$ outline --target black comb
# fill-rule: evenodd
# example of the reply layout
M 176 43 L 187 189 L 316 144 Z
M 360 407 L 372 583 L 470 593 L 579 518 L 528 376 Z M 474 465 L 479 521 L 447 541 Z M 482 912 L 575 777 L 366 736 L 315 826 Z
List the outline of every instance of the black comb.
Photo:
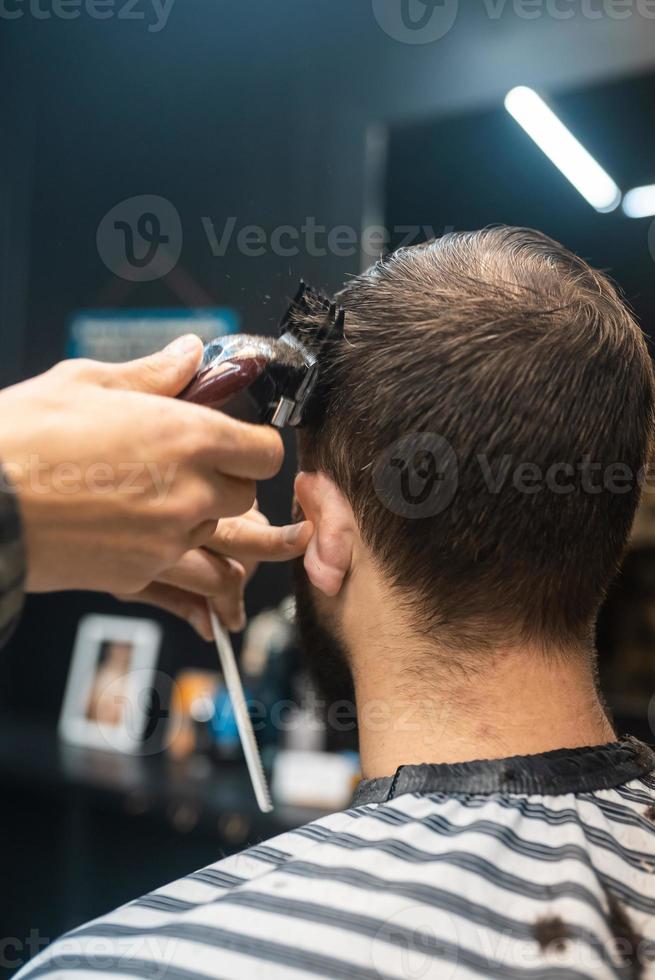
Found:
M 289 334 L 309 349 L 317 358 L 325 352 L 325 346 L 344 339 L 345 311 L 333 301 L 301 280 L 299 287 L 290 305 L 280 321 L 279 335 Z
M 288 372 L 286 388 L 297 385 L 291 401 L 288 397 L 282 397 L 273 418 L 273 424 L 286 424 L 301 426 L 310 422 L 316 424 L 325 405 L 326 392 L 330 385 L 327 379 L 333 346 L 344 338 L 345 311 L 333 301 L 301 280 L 298 290 L 279 324 L 279 345 L 295 349 L 296 353 L 301 355 L 305 365 L 304 375 L 299 385 L 294 381 L 292 372 Z

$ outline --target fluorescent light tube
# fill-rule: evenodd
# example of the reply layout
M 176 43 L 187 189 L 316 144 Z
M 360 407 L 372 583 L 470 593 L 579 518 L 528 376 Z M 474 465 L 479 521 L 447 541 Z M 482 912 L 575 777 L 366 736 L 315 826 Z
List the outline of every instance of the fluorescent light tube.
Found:
M 641 218 L 655 215 L 655 184 L 637 187 L 626 192 L 623 199 L 622 205 L 624 213 L 631 218 Z
M 525 86 L 519 86 L 509 91 L 504 100 L 505 108 L 553 163 L 588 202 L 592 207 L 601 212 L 612 211 L 618 206 L 621 196 L 618 186 L 566 127 L 535 91 Z

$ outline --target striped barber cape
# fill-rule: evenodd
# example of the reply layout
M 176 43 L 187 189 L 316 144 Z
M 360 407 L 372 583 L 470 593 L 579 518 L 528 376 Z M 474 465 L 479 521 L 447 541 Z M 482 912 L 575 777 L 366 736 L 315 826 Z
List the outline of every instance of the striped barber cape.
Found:
M 605 745 L 501 760 L 445 765 L 402 766 L 393 777 L 362 782 L 350 810 L 331 815 L 197 871 L 66 935 L 42 952 L 18 974 L 19 980 L 139 977 L 151 980 L 183 980 L 323 977 L 365 980 L 466 980 L 472 978 L 560 980 L 655 977 L 655 754 L 632 738 Z

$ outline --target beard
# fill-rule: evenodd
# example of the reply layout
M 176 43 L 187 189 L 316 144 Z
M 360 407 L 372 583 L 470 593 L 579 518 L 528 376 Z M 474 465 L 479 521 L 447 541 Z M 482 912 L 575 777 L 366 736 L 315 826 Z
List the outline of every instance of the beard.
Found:
M 314 590 L 305 571 L 302 557 L 293 562 L 293 580 L 296 603 L 296 620 L 303 664 L 318 692 L 329 704 L 342 700 L 354 702 L 354 686 L 348 662 L 348 653 L 335 628 L 330 625 L 326 616 L 319 611 Z

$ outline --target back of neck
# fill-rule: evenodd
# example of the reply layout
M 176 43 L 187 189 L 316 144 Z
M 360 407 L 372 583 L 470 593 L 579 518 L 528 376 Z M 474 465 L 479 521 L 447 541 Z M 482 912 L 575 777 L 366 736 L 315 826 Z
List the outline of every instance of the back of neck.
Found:
M 355 684 L 363 775 L 367 778 L 390 775 L 401 765 L 428 763 L 437 764 L 535 754 L 555 749 L 601 744 L 614 740 L 615 734 L 597 695 L 592 657 L 573 650 L 570 655 L 527 648 L 500 650 L 482 658 L 475 670 L 465 671 L 456 657 L 430 656 L 429 651 L 407 648 L 406 639 L 401 648 L 389 649 L 389 640 L 374 648 L 351 645 L 352 665 Z

